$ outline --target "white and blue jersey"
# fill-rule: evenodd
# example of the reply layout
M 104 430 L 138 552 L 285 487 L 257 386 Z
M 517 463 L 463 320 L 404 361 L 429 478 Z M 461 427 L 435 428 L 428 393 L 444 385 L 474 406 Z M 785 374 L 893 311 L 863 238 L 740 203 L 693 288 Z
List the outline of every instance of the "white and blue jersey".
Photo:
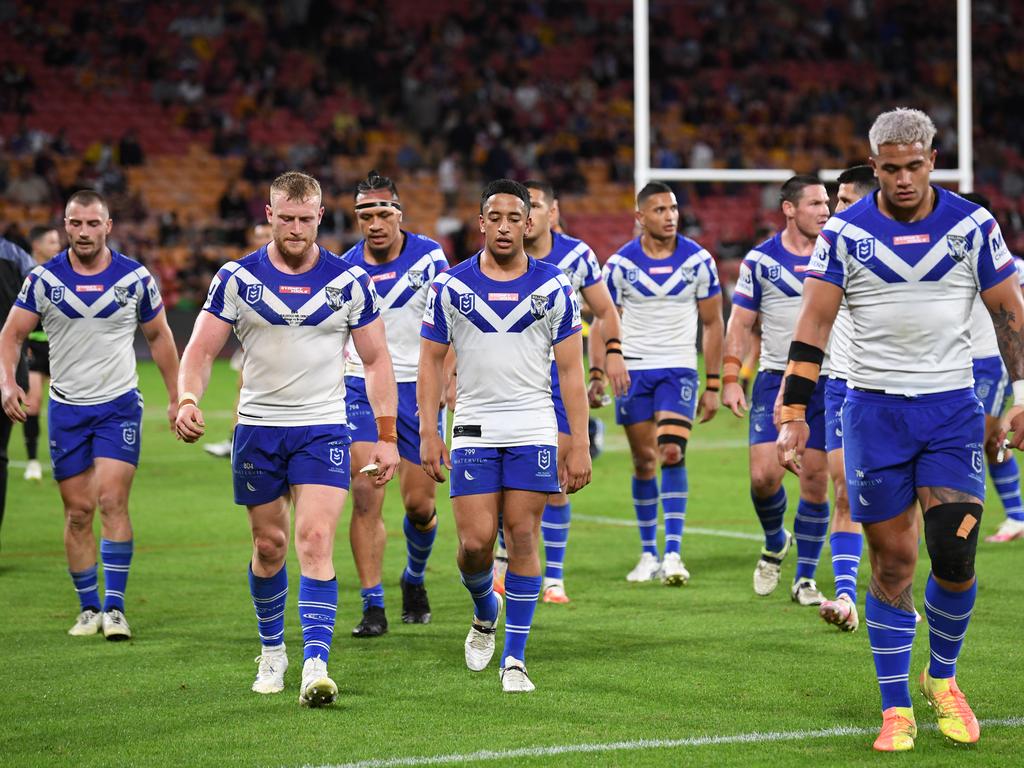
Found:
M 94 405 L 112 401 L 137 387 L 138 378 L 133 344 L 138 324 L 152 321 L 163 308 L 159 289 L 147 269 L 137 261 L 112 250 L 110 264 L 100 273 L 85 276 L 74 271 L 66 249 L 46 263 L 35 267 L 26 279 L 16 301 L 17 306 L 39 315 L 50 342 L 51 376 L 50 394 L 54 400 L 75 405 Z
M 601 268 L 592 249 L 584 241 L 556 232 L 552 231 L 552 247 L 549 253 L 540 260 L 559 268 L 568 280 L 579 301 L 581 291 L 603 281 Z M 556 364 L 552 362 L 551 370 L 552 382 L 552 397 L 559 433 L 571 434 L 567 414 L 561 396 Z
M 633 240 L 618 249 L 606 263 L 603 272 L 613 303 L 622 308 L 623 354 L 629 371 L 680 368 L 696 370 L 697 364 L 696 344 L 698 321 L 698 302 L 721 293 L 721 288 L 715 263 L 710 254 L 693 240 L 677 235 L 676 250 L 667 258 L 653 259 L 644 252 L 639 238 Z
M 418 368 L 420 328 L 431 284 L 436 276 L 448 268 L 448 262 L 440 245 L 428 237 L 403 231 L 404 243 L 398 257 L 382 265 L 367 258 L 365 252 L 365 241 L 360 241 L 341 257 L 345 262 L 362 268 L 369 276 L 379 297 L 380 310 L 385 326 L 388 344 L 397 382 L 416 382 Z M 346 349 L 345 376 L 364 377 L 363 366 L 353 345 L 349 343 Z
M 453 345 L 457 360 L 457 387 L 452 448 L 473 446 L 502 447 L 557 443 L 557 431 L 551 401 L 550 349 L 582 329 L 579 304 L 566 277 L 555 267 L 530 257 L 526 273 L 512 281 L 496 281 L 481 272 L 478 254 L 435 278 L 423 319 L 422 336 L 435 342 Z
M 903 512 L 915 499 L 915 489 L 924 486 L 950 487 L 984 500 L 983 410 L 972 389 L 972 363 L 969 325 L 975 295 L 1015 276 L 1013 261 L 995 221 L 987 211 L 941 188 L 933 187 L 937 199 L 933 211 L 921 221 L 906 223 L 887 218 L 878 210 L 875 192 L 829 220 L 819 238 L 807 275 L 844 288 L 854 328 L 850 357 L 857 363 L 849 371 L 849 388 L 842 412 L 842 427 L 852 518 L 860 523 L 885 520 Z
M 301 274 L 283 273 L 272 265 L 265 245 L 256 252 L 222 267 L 212 281 L 204 310 L 232 325 L 243 349 L 243 382 L 238 413 L 240 425 L 293 426 L 346 423 L 343 374 L 343 351 L 352 329 L 359 328 L 379 317 L 378 298 L 372 282 L 363 268 L 345 262 L 322 247 L 316 265 Z
M 988 415 L 996 417 L 1001 415 L 1009 384 L 1009 377 L 1001 357 L 990 313 L 981 298 L 979 293 L 972 308 L 971 323 L 972 364 L 975 393 Z M 1017 272 L 1019 285 L 1024 285 L 1024 260 L 1015 256 L 1014 261 Z

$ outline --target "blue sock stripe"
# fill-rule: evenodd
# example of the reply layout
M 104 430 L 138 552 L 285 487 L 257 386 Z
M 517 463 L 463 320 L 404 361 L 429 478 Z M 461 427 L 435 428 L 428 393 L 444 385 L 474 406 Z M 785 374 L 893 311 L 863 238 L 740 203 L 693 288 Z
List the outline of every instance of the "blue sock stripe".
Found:
M 828 536 L 829 507 L 828 503 L 814 503 L 800 498 L 794 520 L 794 528 L 793 533 L 797 547 L 797 563 L 795 578 L 814 578 L 823 545 Z
M 661 474 L 661 499 L 665 532 L 665 553 L 680 554 L 682 537 L 684 532 L 688 493 L 688 477 L 686 467 L 682 465 L 662 467 Z
M 360 594 L 364 613 L 370 607 L 375 607 L 384 608 L 384 589 L 382 584 L 379 583 L 370 587 L 361 589 Z
M 909 683 L 909 674 L 916 621 L 914 613 L 885 604 L 869 593 L 865 602 L 865 621 L 881 694 L 882 711 L 894 706 L 907 707 L 911 706 Z
M 437 525 L 426 531 L 420 530 L 407 514 L 403 521 L 403 529 L 406 541 L 407 563 L 402 577 L 405 582 L 412 584 L 422 584 L 427 563 L 433 548 L 437 533 Z
M 525 662 L 525 649 L 540 591 L 542 580 L 540 576 L 523 576 L 508 570 L 505 581 L 507 602 L 506 607 L 504 646 L 501 659 L 510 656 Z
M 769 497 L 762 498 L 755 495 L 751 492 L 751 499 L 756 513 L 765 535 L 765 549 L 771 552 L 779 552 L 785 544 L 784 525 L 784 517 L 787 504 L 786 492 L 783 486 L 776 493 Z
M 832 555 L 832 561 L 836 595 L 845 594 L 855 603 L 857 602 L 857 579 L 863 548 L 863 534 L 848 532 L 835 532 L 829 538 Z
M 571 522 L 571 507 L 569 503 L 562 505 L 547 504 L 544 509 L 541 521 L 541 528 L 545 554 L 545 578 L 559 580 L 563 578 L 563 571 Z
M 287 570 L 284 566 L 275 574 L 269 577 L 259 577 L 254 575 L 250 567 L 248 573 L 249 577 L 250 591 L 257 620 L 257 630 L 263 646 L 279 645 L 283 641 L 285 608 L 287 600 L 288 588 Z
M 956 673 L 956 663 L 966 635 L 976 598 L 977 586 L 976 582 L 968 590 L 961 592 L 948 591 L 939 585 L 930 573 L 925 590 L 925 614 L 927 618 L 929 633 L 930 653 L 929 674 L 935 678 L 945 678 L 954 677 Z
M 304 660 L 316 657 L 328 663 L 337 611 L 338 584 L 336 578 L 320 580 L 300 575 L 298 608 L 304 646 Z
M 657 536 L 658 514 L 658 484 L 656 478 L 643 480 L 633 476 L 632 481 L 632 494 L 641 542 L 642 550 L 658 557 Z
M 124 611 L 124 598 L 133 552 L 133 540 L 123 541 L 112 541 L 101 537 L 100 546 L 100 558 L 103 566 L 105 587 L 104 603 L 103 607 L 104 611 L 116 609 Z
M 484 571 L 474 574 L 461 573 L 463 583 L 469 592 L 473 601 L 475 609 L 475 616 L 479 621 L 492 622 L 497 618 L 498 605 L 497 598 L 493 593 L 493 569 L 489 568 Z

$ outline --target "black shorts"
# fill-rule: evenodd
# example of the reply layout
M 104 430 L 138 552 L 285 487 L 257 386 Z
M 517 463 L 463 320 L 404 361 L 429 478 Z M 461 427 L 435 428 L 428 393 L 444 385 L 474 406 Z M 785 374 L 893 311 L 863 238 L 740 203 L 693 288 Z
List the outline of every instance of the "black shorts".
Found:
M 46 377 L 50 376 L 49 346 L 48 342 L 27 341 L 28 361 L 29 371 L 40 373 Z

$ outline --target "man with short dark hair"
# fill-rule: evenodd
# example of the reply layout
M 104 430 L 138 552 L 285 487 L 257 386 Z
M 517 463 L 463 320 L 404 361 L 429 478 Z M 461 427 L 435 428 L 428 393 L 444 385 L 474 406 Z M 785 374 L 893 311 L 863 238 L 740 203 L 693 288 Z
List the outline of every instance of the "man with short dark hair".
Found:
M 191 444 L 206 430 L 199 406 L 214 359 L 233 329 L 244 349 L 243 383 L 232 457 L 235 503 L 247 506 L 253 545 L 248 579 L 262 647 L 252 691 L 267 695 L 283 691 L 288 660 L 283 640 L 288 581 L 285 559 L 288 551 L 291 505 L 295 507 L 295 545 L 300 567 L 298 607 L 304 642 L 304 661 L 298 702 L 316 708 L 334 703 L 339 689 L 327 672 L 337 606 L 337 583 L 332 557 L 335 532 L 349 489 L 349 444 L 341 357 L 350 333 L 365 367 L 368 395 L 377 419 L 378 440 L 367 469 L 380 485 L 390 480 L 398 463 L 394 377 L 373 283 L 361 268 L 347 264 L 315 242 L 324 210 L 320 185 L 313 177 L 292 170 L 273 180 L 266 212 L 273 240 L 239 261 L 228 263 L 217 272 L 183 357 L 180 379 L 181 399 L 176 426 L 179 437 Z
M 136 329 L 141 327 L 169 396 L 167 416 L 172 423 L 177 409 L 177 352 L 156 283 L 144 265 L 106 246 L 113 225 L 105 199 L 93 190 L 80 190 L 71 196 L 64 210 L 68 249 L 30 273 L 0 335 L 0 385 L 5 413 L 12 419 L 24 422 L 25 391 L 15 383 L 14 368 L 24 341 L 41 320 L 50 344 L 52 377 L 49 394 L 48 423 L 54 478 L 58 481 L 65 512 L 64 542 L 71 577 L 80 602 L 80 613 L 68 634 L 87 637 L 102 631 L 107 640 L 126 640 L 133 636 L 125 616 L 125 591 L 134 547 L 128 500 L 140 453 L 143 407 L 133 346 Z M 102 536 L 99 548 L 106 589 L 101 611 L 99 595 L 93 519 L 99 506 Z
M 489 183 L 481 196 L 480 230 L 486 239 L 482 252 L 434 278 L 424 314 L 417 387 L 422 467 L 436 482 L 444 482 L 443 466 L 451 470 L 451 496 L 459 543 L 458 566 L 475 605 L 474 618 L 464 646 L 467 668 L 481 672 L 495 653 L 495 630 L 503 601 L 493 592 L 493 551 L 499 517 L 503 520 L 509 559 L 505 582 L 507 609 L 500 676 L 505 692 L 527 692 L 535 690 L 525 668 L 525 648 L 542 582 L 538 548 L 541 517 L 548 495 L 562 490 L 572 494 L 588 483 L 591 475 L 586 396 L 583 380 L 580 308 L 569 282 L 558 268 L 528 256 L 523 246 L 531 209 L 529 191 L 517 182 L 505 179 Z M 451 457 L 437 431 L 436 408 L 443 391 L 443 363 L 450 347 L 456 355 L 457 388 Z M 567 451 L 558 452 L 556 419 L 552 403 L 550 355 L 553 349 L 572 436 Z
M 601 369 L 610 355 L 624 356 L 630 376 L 628 393 L 616 398 L 616 422 L 624 427 L 633 460 L 632 493 L 640 536 L 641 558 L 625 578 L 632 583 L 660 579 L 667 587 L 687 584 L 690 575 L 680 555 L 689 490 L 685 454 L 695 415 L 701 416 L 701 424 L 710 420 L 718 410 L 723 333 L 721 288 L 714 259 L 697 242 L 678 234 L 679 207 L 672 189 L 661 182 L 651 182 L 638 192 L 635 215 L 642 234 L 621 247 L 608 259 L 603 271 L 612 299 L 622 312 L 622 341 L 605 337 L 601 323 L 591 337 L 591 365 Z M 703 393 L 699 393 L 696 346 L 698 323 L 702 324 L 706 380 Z M 658 555 L 658 509 L 659 497 L 664 511 L 664 561 Z M 660 497 L 657 476 L 658 462 L 662 465 Z
M 398 436 L 400 492 L 405 510 L 403 525 L 408 559 L 399 580 L 402 597 L 402 622 L 428 624 L 432 615 L 424 583 L 427 562 L 436 536 L 435 483 L 422 471 L 415 385 L 420 347 L 420 328 L 432 280 L 449 266 L 440 244 L 429 238 L 402 229 L 403 212 L 397 188 L 391 179 L 371 170 L 355 189 L 355 218 L 363 238 L 341 257 L 366 271 L 378 294 L 398 390 Z M 363 618 L 351 633 L 358 638 L 377 637 L 388 631 L 381 570 L 387 536 L 382 515 L 385 489 L 357 470 L 369 462 L 377 438 L 377 430 L 366 389 L 365 372 L 357 351 L 351 343 L 346 348 L 345 378 L 347 415 L 352 435 L 352 516 L 350 524 L 350 542 L 361 587 Z M 443 412 L 439 401 L 434 408 L 439 433 L 443 433 Z
M 931 658 L 919 678 L 919 689 L 936 712 L 940 732 L 954 741 L 971 744 L 980 738 L 980 726 L 956 680 L 956 668 L 976 599 L 975 555 L 984 499 L 984 412 L 973 391 L 969 324 L 972 305 L 978 292 L 991 315 L 999 348 L 1012 382 L 1014 401 L 996 436 L 999 442 L 1012 430 L 1012 447 L 1024 444 L 1024 307 L 1014 262 L 995 220 L 984 209 L 929 182 L 937 153 L 932 146 L 936 130 L 931 118 L 920 110 L 900 108 L 879 114 L 870 130 L 871 164 L 879 181 L 880 192 L 835 215 L 824 227 L 807 270 L 802 303 L 788 357 L 777 447 L 778 461 L 799 474 L 808 441 L 807 409 L 816 387 L 831 327 L 845 293 L 853 324 L 847 397 L 841 415 L 852 519 L 863 524 L 871 555 L 872 574 L 865 607 L 865 618 L 881 696 L 883 724 L 873 748 L 883 751 L 912 750 L 917 730 L 910 694 L 909 679 L 915 620 L 912 584 L 922 532 L 932 566 L 924 592 Z M 923 532 L 918 523 L 918 503 L 923 511 Z
M 40 323 L 28 336 L 27 344 L 29 373 L 26 407 L 26 420 L 23 427 L 27 458 L 24 479 L 39 482 L 42 478 L 42 467 L 38 459 L 38 448 L 40 428 L 39 419 L 43 388 L 50 376 L 49 359 L 49 347 L 45 330 Z M 29 233 L 29 239 L 33 261 L 37 264 L 45 264 L 57 255 L 61 249 L 60 236 L 55 226 L 39 225 L 32 228 Z
M 743 416 L 748 404 L 737 379 L 756 323 L 761 322 L 760 368 L 751 393 L 749 435 L 751 498 L 766 539 L 752 577 L 755 594 L 769 596 L 779 584 L 782 564 L 796 538 L 798 562 L 790 593 L 792 600 L 802 605 L 818 605 L 824 600 L 813 577 L 827 532 L 829 516 L 824 421 L 824 376 L 816 390 L 808 415 L 812 436 L 800 481 L 800 496 L 791 535 L 783 523 L 788 501 L 783 484 L 785 472 L 776 460 L 774 410 L 785 364 L 785 357 L 799 310 L 805 272 L 816 239 L 829 216 L 828 197 L 824 186 L 815 176 L 797 175 L 784 182 L 781 189 L 781 208 L 786 220 L 785 228 L 751 250 L 742 263 L 733 298 L 733 308 L 726 333 L 723 402 L 738 418 Z

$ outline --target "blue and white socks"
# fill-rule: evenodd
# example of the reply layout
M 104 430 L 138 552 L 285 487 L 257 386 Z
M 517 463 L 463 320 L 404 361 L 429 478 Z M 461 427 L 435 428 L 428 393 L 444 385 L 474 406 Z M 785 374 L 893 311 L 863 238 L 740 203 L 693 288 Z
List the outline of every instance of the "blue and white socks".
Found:
M 863 549 L 863 537 L 862 533 L 838 532 L 833 532 L 830 537 L 836 596 L 845 595 L 856 605 L 857 599 L 857 577 Z
M 829 502 L 814 503 L 801 498 L 798 503 L 794 524 L 794 536 L 797 548 L 797 563 L 794 581 L 804 578 L 813 579 L 827 534 L 829 519 Z
M 501 659 L 503 665 L 506 658 L 510 656 L 520 661 L 525 661 L 525 649 L 541 587 L 542 580 L 540 576 L 523 576 L 510 571 L 506 573 L 505 586 L 506 612 L 504 646 Z
M 660 496 L 663 510 L 664 525 L 665 553 L 681 554 L 681 544 L 685 523 L 688 492 L 688 478 L 685 464 L 681 463 L 673 465 L 666 465 L 661 468 L 661 492 Z
M 545 552 L 545 571 L 544 575 L 546 580 L 561 582 L 563 578 L 563 569 L 569 532 L 571 516 L 571 507 L 569 503 L 562 505 L 554 505 L 549 503 L 545 507 L 541 522 L 541 529 Z
M 304 644 L 304 661 L 313 658 L 318 658 L 327 664 L 332 641 L 337 608 L 338 587 L 336 578 L 325 580 L 318 580 L 300 574 L 299 598 L 298 605 Z
M 104 572 L 105 588 L 104 611 L 117 610 L 124 612 L 124 598 L 133 552 L 133 540 L 121 541 L 113 541 L 101 538 L 100 545 L 100 554 Z
M 633 476 L 632 481 L 633 500 L 641 541 L 642 551 L 651 554 L 657 559 L 659 555 L 657 543 L 658 505 L 659 500 L 657 479 L 653 478 L 644 480 Z

